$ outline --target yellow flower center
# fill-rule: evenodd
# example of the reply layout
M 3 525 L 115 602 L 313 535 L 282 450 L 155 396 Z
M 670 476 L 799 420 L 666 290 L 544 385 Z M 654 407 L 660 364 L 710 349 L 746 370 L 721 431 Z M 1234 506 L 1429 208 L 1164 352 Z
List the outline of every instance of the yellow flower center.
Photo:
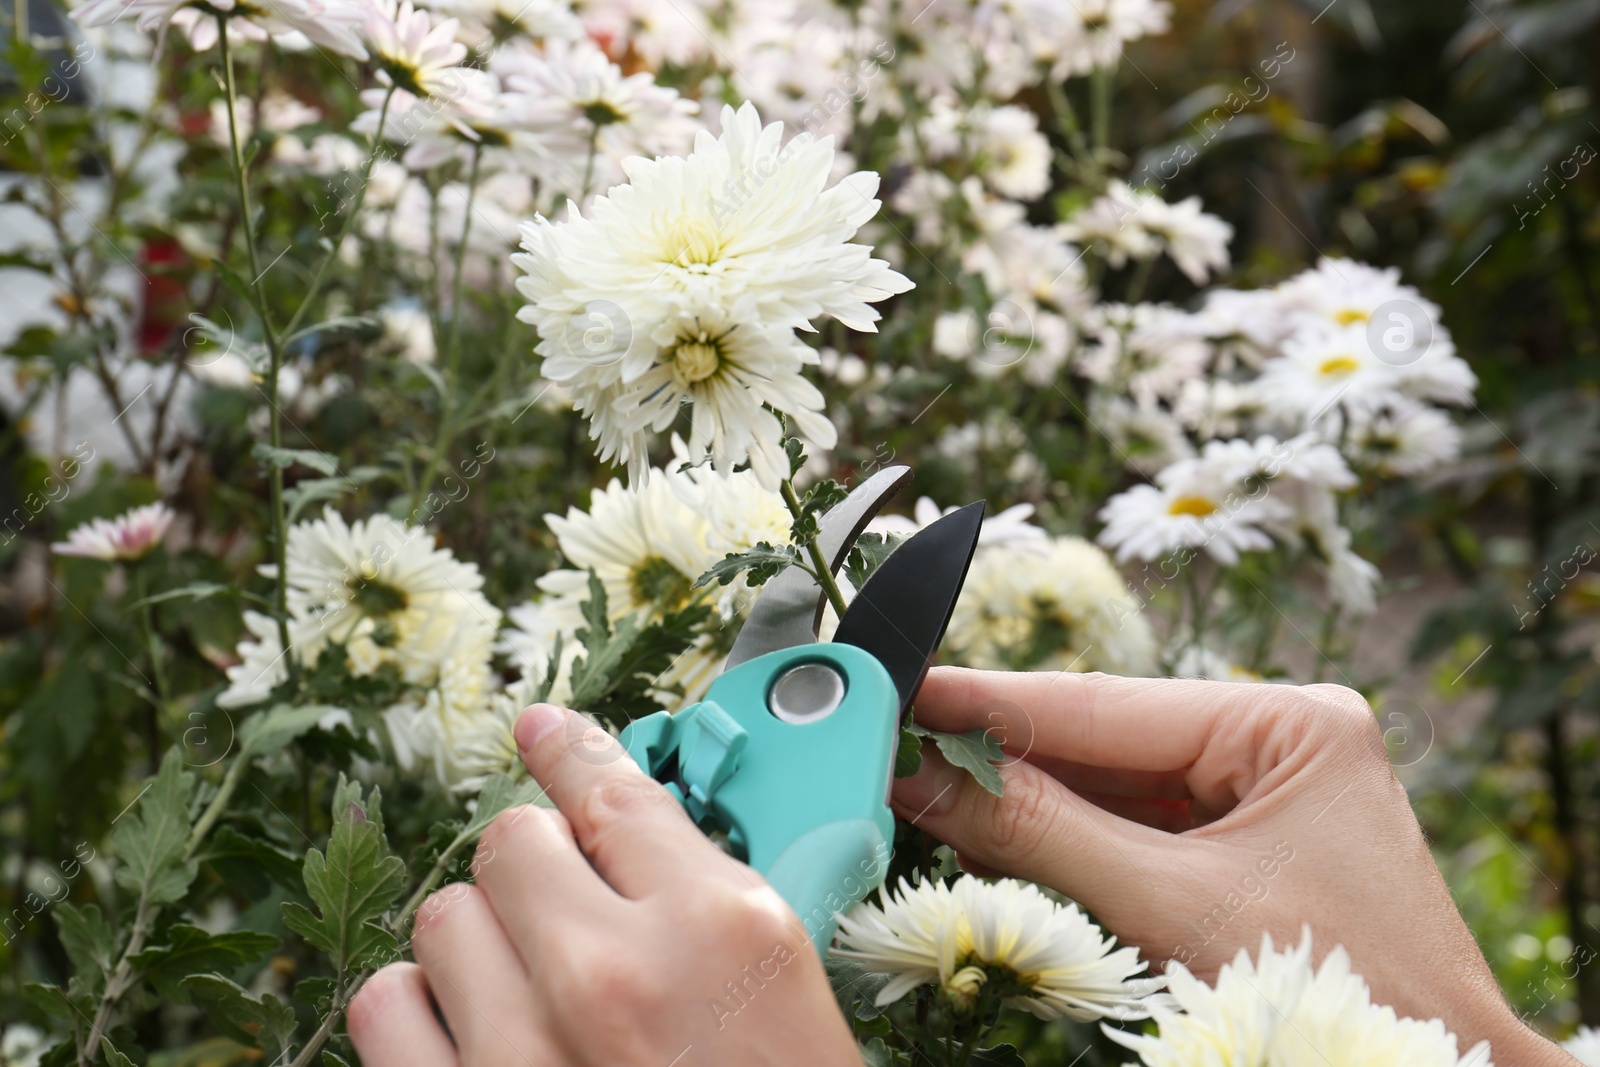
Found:
M 1217 509 L 1215 504 L 1210 499 L 1200 496 L 1190 495 L 1176 497 L 1169 505 L 1169 514 L 1175 516 L 1185 515 L 1203 518 L 1215 513 Z
M 703 217 L 678 218 L 669 226 L 665 235 L 664 247 L 668 261 L 683 267 L 713 264 L 722 253 L 722 239 L 714 223 Z
M 1353 373 L 1359 369 L 1360 365 L 1359 361 L 1350 355 L 1337 355 L 1324 360 L 1318 368 L 1318 373 L 1325 377 L 1342 377 Z
M 1335 313 L 1333 317 L 1338 325 L 1345 326 L 1368 321 L 1369 313 L 1365 310 L 1353 308 L 1345 308 Z
M 671 366 L 674 377 L 681 386 L 686 387 L 705 380 L 716 374 L 722 363 L 721 351 L 716 343 L 699 340 L 690 340 L 679 343 L 673 351 Z

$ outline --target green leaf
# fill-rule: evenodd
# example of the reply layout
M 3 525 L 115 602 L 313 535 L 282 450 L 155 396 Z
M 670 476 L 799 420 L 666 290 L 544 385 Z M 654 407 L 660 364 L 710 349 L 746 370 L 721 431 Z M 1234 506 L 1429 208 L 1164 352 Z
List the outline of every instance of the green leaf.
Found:
M 908 728 L 902 728 L 900 731 L 893 775 L 897 778 L 908 777 L 915 774 L 920 768 L 922 760 L 922 745 L 920 736 Z
M 501 812 L 518 805 L 543 801 L 545 806 L 551 806 L 538 782 L 526 776 L 517 781 L 507 775 L 495 775 L 488 779 L 480 792 L 476 808 L 471 819 L 459 835 L 467 841 L 476 840 Z
M 322 451 L 305 449 L 275 448 L 264 443 L 257 443 L 252 450 L 252 456 L 267 465 L 281 469 L 285 469 L 298 465 L 305 466 L 322 474 L 331 476 L 338 472 L 339 466 L 336 457 Z
M 986 1049 L 977 1049 L 969 1062 L 973 1065 L 982 1065 L 982 1067 L 1026 1067 L 1026 1062 L 1016 1047 L 1010 1044 L 1003 1044 Z
M 327 320 L 304 327 L 280 341 L 282 347 L 287 348 L 296 341 L 317 333 L 344 330 L 367 330 L 377 326 L 378 322 L 375 318 L 364 316 L 337 316 Z
M 115 1047 L 108 1039 L 102 1039 L 101 1046 L 103 1057 L 107 1067 L 136 1067 L 135 1062 Z
M 220 595 L 236 595 L 238 591 L 234 586 L 210 582 L 196 582 L 184 586 L 148 596 L 127 605 L 128 610 L 180 599 L 203 600 Z
M 247 930 L 239 930 L 213 935 L 195 926 L 175 923 L 166 933 L 167 944 L 148 947 L 132 958 L 133 965 L 156 990 L 161 997 L 188 1004 L 187 994 L 180 986 L 185 978 L 196 973 L 226 972 L 255 961 L 279 945 L 278 937 Z
M 894 1067 L 895 1061 L 894 1052 L 889 1048 L 881 1037 L 874 1037 L 872 1040 L 860 1046 L 862 1061 L 865 1067 Z
M 913 723 L 906 728 L 912 733 L 933 739 L 944 758 L 953 765 L 967 770 L 981 786 L 996 796 L 1003 796 L 1003 782 L 994 764 L 1002 762 L 1005 758 L 999 742 L 982 729 L 975 729 L 962 734 L 951 734 L 933 731 Z
M 284 498 L 287 510 L 286 522 L 293 524 L 306 507 L 314 503 L 334 500 L 361 487 L 386 476 L 389 472 L 383 467 L 362 465 L 336 476 L 303 480 L 285 491 Z
M 847 1019 L 869 1021 L 882 1015 L 885 1009 L 875 1005 L 876 997 L 893 978 L 890 974 L 871 972 L 855 961 L 831 956 L 824 964 L 836 998 Z
M 808 458 L 801 441 L 797 438 L 785 438 L 784 445 L 785 452 L 789 461 L 790 475 L 791 481 L 806 464 Z
M 730 553 L 699 577 L 693 585 L 697 589 L 715 583 L 725 586 L 742 572 L 747 571 L 746 585 L 754 587 L 763 584 L 785 568 L 791 566 L 804 566 L 799 550 L 792 545 L 774 546 L 768 542 L 762 541 L 744 552 Z
M 324 1049 L 322 1052 L 322 1060 L 324 1067 L 352 1067 L 347 1060 L 330 1050 Z
M 98 906 L 92 903 L 79 907 L 63 902 L 55 908 L 55 920 L 61 941 L 72 963 L 81 988 L 87 993 L 98 994 L 103 988 L 104 978 L 113 968 L 118 950 L 116 933 L 106 922 Z
M 884 535 L 866 532 L 859 536 L 848 555 L 844 569 L 845 577 L 859 591 L 875 571 L 905 539 L 898 535 Z
M 69 998 L 66 992 L 56 986 L 39 982 L 27 982 L 21 986 L 22 997 L 45 1015 L 75 1023 L 79 1022 L 82 1009 Z
M 347 782 L 341 774 L 333 805 L 334 823 L 326 853 L 308 849 L 303 868 L 303 881 L 316 912 L 292 901 L 281 906 L 286 924 L 316 947 L 328 953 L 338 974 L 344 975 L 393 952 L 396 939 L 380 922 L 405 886 L 405 864 L 391 853 L 383 832 L 380 791 L 374 786 L 369 797 L 362 797 L 359 783 Z
M 322 717 L 337 709 L 324 705 L 314 705 L 295 707 L 279 704 L 246 720 L 240 731 L 241 757 L 252 758 L 275 753 L 313 728 Z
M 182 988 L 225 1035 L 240 1043 L 261 1048 L 263 1061 L 270 1064 L 278 1063 L 294 1042 L 296 1027 L 294 1011 L 271 993 L 256 999 L 230 980 L 217 975 L 193 975 L 181 981 Z
M 153 904 L 171 903 L 181 899 L 198 871 L 196 861 L 184 859 L 191 825 L 188 811 L 195 785 L 195 775 L 184 770 L 175 748 L 165 756 L 158 773 L 135 803 L 135 809 L 118 816 L 110 840 L 113 849 L 122 862 L 115 874 L 115 882 Z

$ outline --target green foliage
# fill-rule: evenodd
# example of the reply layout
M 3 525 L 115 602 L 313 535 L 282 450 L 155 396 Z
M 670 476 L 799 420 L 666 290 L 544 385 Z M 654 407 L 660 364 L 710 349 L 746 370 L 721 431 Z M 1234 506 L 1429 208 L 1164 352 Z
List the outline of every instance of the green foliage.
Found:
M 137 808 L 119 819 L 111 834 L 111 844 L 121 862 L 115 874 L 117 883 L 149 904 L 167 904 L 180 900 L 197 873 L 197 864 L 187 856 L 191 823 L 188 809 L 195 790 L 195 776 L 184 769 L 177 749 L 168 752 L 158 773 L 136 801 Z
M 582 608 L 586 626 L 576 633 L 584 651 L 571 668 L 571 703 L 577 708 L 614 722 L 624 722 L 655 710 L 649 693 L 674 659 L 695 640 L 697 627 L 710 615 L 710 607 L 697 603 L 666 614 L 654 625 L 638 614 L 613 621 L 609 618 L 605 586 L 591 570 L 589 578 L 589 595 Z
M 701 588 L 712 584 L 727 585 L 742 573 L 746 574 L 745 585 L 753 587 L 762 585 L 787 567 L 798 566 L 809 570 L 799 550 L 792 544 L 775 545 L 761 540 L 749 550 L 728 554 L 697 579 L 694 588 Z
M 360 784 L 341 778 L 333 799 L 333 829 L 326 852 L 311 848 L 306 854 L 303 869 L 304 884 L 316 912 L 296 902 L 286 902 L 282 907 L 285 924 L 327 954 L 337 974 L 341 977 L 394 955 L 396 938 L 382 923 L 405 885 L 405 863 L 391 853 L 383 831 L 380 791 L 375 787 L 364 797 Z
M 998 740 L 980 728 L 960 734 L 952 734 L 929 730 L 914 723 L 909 723 L 903 732 L 922 738 L 930 738 L 935 742 L 941 755 L 952 765 L 967 771 L 979 785 L 996 796 L 1003 796 L 1003 781 L 994 765 L 1004 761 L 1005 757 Z

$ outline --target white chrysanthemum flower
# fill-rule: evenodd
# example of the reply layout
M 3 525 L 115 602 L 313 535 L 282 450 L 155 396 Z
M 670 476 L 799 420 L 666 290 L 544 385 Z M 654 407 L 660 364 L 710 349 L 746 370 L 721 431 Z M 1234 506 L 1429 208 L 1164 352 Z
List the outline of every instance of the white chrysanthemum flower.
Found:
M 919 139 L 930 160 L 958 159 L 969 162 L 977 174 L 1001 195 L 1020 200 L 1034 200 L 1049 190 L 1052 155 L 1048 140 L 1038 131 L 1037 117 L 1027 109 L 1012 105 L 995 106 L 985 103 L 965 110 L 940 97 L 931 103 L 929 116 L 920 124 Z
M 1206 294 L 1205 301 L 1198 315 L 1207 336 L 1216 340 L 1236 339 L 1242 341 L 1247 363 L 1257 365 L 1265 352 L 1274 352 L 1284 340 L 1294 332 L 1294 325 L 1279 293 L 1274 289 L 1246 290 L 1214 289 Z
M 1023 552 L 1041 556 L 1046 552 L 1049 538 L 1045 531 L 1029 522 L 1035 510 L 1034 505 L 1025 503 L 1012 506 L 992 515 L 986 515 L 980 527 L 978 546 L 1011 552 Z M 909 538 L 944 517 L 960 509 L 959 504 L 942 509 L 930 498 L 921 496 L 915 504 L 912 516 L 879 515 L 866 526 L 869 532 Z
M 1173 307 L 1150 304 L 1103 304 L 1093 309 L 1083 328 L 1088 342 L 1077 358 L 1078 371 L 1093 381 L 1125 391 L 1142 405 L 1176 397 L 1188 382 L 1202 377 L 1213 353 L 1194 316 Z
M 389 707 L 383 717 L 397 765 L 409 774 L 430 767 L 440 782 L 458 793 L 478 792 L 487 776 L 511 771 L 521 763 L 512 732 L 516 719 L 531 700 L 531 691 L 523 681 L 505 689 L 495 689 L 483 648 L 462 649 L 442 666 L 437 686 Z
M 986 547 L 977 550 L 945 636 L 953 658 L 967 665 L 987 669 L 1057 669 L 1079 671 L 1101 670 L 1131 676 L 1152 674 L 1156 666 L 1156 642 L 1137 598 L 1103 551 L 1078 537 L 1049 538 L 1042 550 Z
M 1600 1029 L 1584 1026 L 1580 1026 L 1576 1034 L 1562 1043 L 1562 1048 L 1587 1067 L 1600 1067 Z
M 154 549 L 164 538 L 176 516 L 164 503 L 159 502 L 131 509 L 113 519 L 96 518 L 71 530 L 65 541 L 52 543 L 51 548 L 57 555 L 97 559 L 105 561 L 129 561 L 141 558 Z
M 222 708 L 246 707 L 264 702 L 275 688 L 287 680 L 289 674 L 287 658 L 283 651 L 276 620 L 259 612 L 245 610 L 242 617 L 245 629 L 251 636 L 238 643 L 237 652 L 240 662 L 226 669 L 225 674 L 229 682 L 228 688 L 216 698 L 215 703 Z
M 370 0 L 364 28 L 377 64 L 379 78 L 386 85 L 394 85 L 422 98 L 445 97 L 456 89 L 458 71 L 467 55 L 467 47 L 455 39 L 460 23 L 451 17 L 436 22 L 430 11 L 414 7 L 411 0 Z
M 161 31 L 170 23 L 184 32 L 195 51 L 207 50 L 218 43 L 217 15 L 223 15 L 228 25 L 231 39 L 263 41 L 274 35 L 298 33 L 318 46 L 363 60 L 368 58 L 359 33 L 364 17 L 364 0 L 273 0 L 269 3 L 256 3 L 251 0 L 89 0 L 71 13 L 85 27 L 101 26 L 124 18 L 134 18 L 142 31 Z
M 6 1025 L 0 1041 L 0 1063 L 8 1067 L 38 1067 L 43 1055 L 53 1047 L 54 1043 L 44 1032 L 26 1024 L 17 1023 Z
M 1145 969 L 1134 947 L 1118 947 L 1073 903 L 1060 904 L 1032 885 L 1008 879 L 990 883 L 966 875 L 951 883 L 927 881 L 915 887 L 902 880 L 898 893 L 880 891 L 881 904 L 862 903 L 840 918 L 836 956 L 857 961 L 869 972 L 894 975 L 875 998 L 879 1006 L 892 1003 L 920 985 L 936 984 L 947 1001 L 960 1008 L 970 1007 L 984 986 L 992 984 L 1004 1003 L 1043 1018 L 1132 1020 L 1149 1017 L 1163 979 L 1136 976 Z
M 610 161 L 599 183 L 592 178 L 588 191 L 610 186 L 621 173 L 612 171 L 622 158 L 633 155 L 651 156 L 684 150 L 693 136 L 698 105 L 680 97 L 676 90 L 658 85 L 647 70 L 627 75 L 586 37 L 571 43 L 560 40 L 548 42 L 542 52 L 501 49 L 492 62 L 492 68 L 501 77 L 507 91 L 524 99 L 523 119 L 529 127 L 569 143 L 569 150 L 581 159 L 591 138 L 601 162 Z
M 637 54 L 650 69 L 657 69 L 669 62 L 682 68 L 706 57 L 712 42 L 708 0 L 586 0 L 580 6 L 579 14 L 588 37 L 606 43 L 612 54 L 620 57 L 631 52 Z
M 1185 648 L 1171 668 L 1171 676 L 1176 678 L 1213 680 L 1235 682 L 1263 682 L 1263 676 L 1236 663 L 1228 656 L 1205 645 L 1190 644 Z
M 1120 62 L 1124 46 L 1129 42 L 1147 36 L 1165 33 L 1170 25 L 1171 5 L 1163 0 L 1079 0 L 1070 6 L 1076 18 L 1070 21 L 1063 19 L 1062 31 L 1053 38 L 1046 37 L 1035 50 L 1052 63 L 1051 76 L 1059 79 L 1087 73 L 1097 68 L 1113 66 Z
M 1214 271 L 1225 270 L 1229 264 L 1228 246 L 1233 236 L 1233 227 L 1219 218 L 1202 211 L 1200 197 L 1192 196 L 1175 204 L 1169 204 L 1158 199 L 1147 201 L 1141 214 L 1141 223 L 1148 231 L 1162 238 L 1167 253 L 1183 273 L 1197 285 L 1203 284 Z
M 1131 469 L 1151 478 L 1174 462 L 1194 456 L 1194 449 L 1180 422 L 1165 409 L 1155 404 L 1140 404 L 1126 397 L 1098 393 L 1091 398 L 1089 412 L 1092 425 L 1111 442 L 1119 458 Z
M 1460 1054 L 1456 1038 L 1437 1020 L 1422 1021 L 1399 1018 L 1392 1009 L 1373 1005 L 1365 982 L 1353 973 L 1346 951 L 1336 947 L 1317 968 L 1311 963 L 1311 936 L 1307 930 L 1299 947 L 1277 951 L 1266 935 L 1257 960 L 1241 949 L 1232 963 L 1223 966 L 1213 989 L 1192 976 L 1180 963 L 1168 964 L 1169 1000 L 1153 1003 L 1151 1015 L 1158 1025 L 1158 1034 L 1141 1034 L 1105 1027 L 1108 1037 L 1137 1053 L 1145 1067 L 1192 1067 L 1196 1064 L 1243 1064 L 1270 1067 L 1492 1067 L 1486 1042 Z
M 833 427 L 821 415 L 822 397 L 800 372 L 815 357 L 801 353 L 791 333 L 828 314 L 852 329 L 873 330 L 878 316 L 871 303 L 908 289 L 911 283 L 850 238 L 877 211 L 877 176 L 861 171 L 828 188 L 832 146 L 803 134 L 784 144 L 781 123 L 763 127 L 753 107 L 723 110 L 721 137 L 701 131 L 690 157 L 625 161 L 629 182 L 596 199 L 587 218 L 573 209 L 562 224 L 540 219 L 524 226 L 518 288 L 530 302 L 518 315 L 538 329 L 544 376 L 572 391 L 575 405 L 591 417 L 602 457 L 627 463 L 636 478 L 644 472 L 649 431 L 666 429 L 682 401 L 694 402 L 689 448 L 696 458 L 709 455 L 723 471 L 750 460 L 767 483 L 776 484 L 779 423 L 763 406 L 794 416 L 805 433 L 826 449 L 835 442 Z
M 463 26 L 462 37 L 470 46 L 488 51 L 493 49 L 496 36 L 507 39 L 499 47 L 524 37 L 536 40 L 573 39 L 583 36 L 583 29 L 568 0 L 431 0 L 429 7 L 459 19 Z
M 1181 424 L 1203 440 L 1235 437 L 1256 423 L 1265 411 L 1257 390 L 1250 383 L 1240 384 L 1224 378 L 1193 379 L 1184 382 L 1173 405 L 1173 414 Z
M 1401 397 L 1396 397 L 1374 407 L 1357 406 L 1350 411 L 1342 448 L 1359 467 L 1392 477 L 1413 477 L 1427 473 L 1454 461 L 1460 455 L 1462 432 L 1455 422 L 1441 410 Z
M 1179 461 L 1157 474 L 1154 485 L 1138 485 L 1113 497 L 1097 516 L 1106 524 L 1097 541 L 1115 552 L 1119 563 L 1132 559 L 1153 560 L 1177 550 L 1203 548 L 1219 563 L 1230 567 L 1238 562 L 1240 551 L 1267 551 L 1274 543 L 1268 529 L 1293 519 L 1293 509 L 1260 486 L 1241 488 L 1235 463 L 1219 463 L 1215 454 Z
M 445 664 L 467 651 L 486 660 L 501 614 L 482 596 L 482 575 L 474 564 L 457 560 L 448 549 L 436 548 L 426 528 L 411 527 L 382 514 L 349 524 L 330 507 L 321 518 L 296 524 L 290 531 L 287 552 L 291 644 L 298 661 L 310 665 L 331 645 L 343 646 L 355 674 L 369 674 L 386 664 L 393 664 L 408 684 L 435 685 Z
M 1254 386 L 1272 411 L 1292 414 L 1302 426 L 1316 425 L 1342 402 L 1379 404 L 1398 394 L 1400 383 L 1396 367 L 1378 357 L 1368 343 L 1366 326 L 1359 323 L 1337 328 L 1322 328 L 1298 332 L 1283 343 L 1281 356 L 1267 360 Z

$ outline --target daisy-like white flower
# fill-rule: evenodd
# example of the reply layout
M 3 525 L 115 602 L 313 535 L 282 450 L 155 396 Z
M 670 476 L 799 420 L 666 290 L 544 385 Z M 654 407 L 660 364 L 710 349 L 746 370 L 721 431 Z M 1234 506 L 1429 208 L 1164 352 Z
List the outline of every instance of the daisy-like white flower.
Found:
M 368 58 L 359 31 L 363 21 L 363 0 L 189 0 L 89 0 L 71 13 L 85 27 L 104 25 L 125 18 L 134 18 L 140 30 L 159 31 L 170 23 L 183 31 L 196 51 L 212 48 L 218 41 L 218 15 L 226 21 L 231 34 L 247 40 L 265 41 L 272 35 L 299 33 L 316 45 L 363 60 Z
M 431 12 L 414 7 L 411 0 L 368 0 L 369 4 L 364 29 L 375 57 L 380 80 L 419 97 L 447 97 L 456 91 L 458 70 L 467 55 L 467 47 L 456 40 L 459 22 L 452 18 L 435 21 Z
M 1138 1054 L 1145 1067 L 1191 1067 L 1195 1064 L 1246 1064 L 1282 1067 L 1493 1067 L 1487 1042 L 1461 1053 L 1456 1038 L 1437 1020 L 1422 1021 L 1398 1017 L 1392 1009 L 1372 1004 L 1367 984 L 1353 972 L 1347 953 L 1337 947 L 1315 968 L 1311 961 L 1311 938 L 1308 930 L 1299 946 L 1279 951 L 1267 935 L 1255 960 L 1242 948 L 1232 963 L 1223 966 L 1214 989 L 1197 980 L 1179 963 L 1168 964 L 1169 999 L 1152 1003 L 1151 1015 L 1160 1029 L 1155 1035 L 1105 1028 L 1108 1037 Z
M 1374 407 L 1358 406 L 1350 411 L 1343 446 L 1345 452 L 1359 467 L 1392 477 L 1412 477 L 1425 474 L 1455 460 L 1461 452 L 1462 431 L 1446 413 L 1425 404 L 1396 396 Z
M 476 565 L 456 559 L 448 549 L 437 548 L 426 528 L 408 526 L 383 514 L 349 523 L 330 507 L 321 518 L 298 523 L 290 531 L 287 550 L 291 653 L 308 666 L 330 647 L 340 646 L 348 656 L 353 674 L 371 674 L 385 664 L 393 664 L 407 683 L 424 686 L 436 684 L 446 664 L 468 652 L 486 661 L 501 615 L 481 593 L 483 578 Z
M 1295 512 L 1276 494 L 1240 484 L 1238 464 L 1230 456 L 1213 453 L 1175 463 L 1158 474 L 1153 485 L 1138 485 L 1112 498 L 1098 515 L 1105 524 L 1097 542 L 1116 553 L 1119 563 L 1132 559 L 1153 560 L 1179 549 L 1203 548 L 1219 563 L 1230 567 L 1238 562 L 1240 552 L 1269 550 L 1274 543 L 1269 528 L 1290 522 Z
M 1580 1026 L 1576 1034 L 1562 1043 L 1562 1048 L 1587 1067 L 1600 1067 L 1600 1029 L 1584 1026 Z
M 986 515 L 981 525 L 978 542 L 980 548 L 1044 555 L 1050 538 L 1045 531 L 1029 521 L 1035 510 L 1033 505 L 1025 503 L 1012 506 L 992 515 Z M 930 498 L 922 496 L 915 504 L 912 516 L 882 515 L 872 520 L 866 529 L 871 532 L 909 538 L 945 516 L 959 510 L 959 504 L 942 509 Z
M 955 158 L 970 160 L 975 170 L 999 195 L 1030 201 L 1048 192 L 1052 156 L 1048 142 L 1038 130 L 1037 117 L 1027 109 L 1012 105 L 994 106 L 984 103 L 972 109 L 961 109 L 940 98 L 931 104 L 929 117 L 922 123 L 920 138 L 931 160 Z
M 565 139 L 569 153 L 582 159 L 592 138 L 598 161 L 607 165 L 598 185 L 591 174 L 591 189 L 611 186 L 619 160 L 632 155 L 651 156 L 684 150 L 695 132 L 698 104 L 680 97 L 676 90 L 658 85 L 648 70 L 627 75 L 589 39 L 549 41 L 542 52 L 500 49 L 492 65 L 508 92 L 520 96 L 523 122 L 551 139 Z
M 1124 390 L 1143 406 L 1176 397 L 1188 382 L 1198 379 L 1204 373 L 1213 353 L 1195 317 L 1177 308 L 1151 304 L 1104 304 L 1092 309 L 1083 328 L 1088 341 L 1077 358 L 1078 370 L 1091 380 Z
M 710 456 L 724 472 L 749 460 L 769 486 L 780 478 L 780 427 L 766 406 L 795 417 L 802 431 L 824 448 L 833 446 L 835 431 L 821 414 L 822 397 L 800 372 L 815 357 L 791 335 L 827 314 L 851 328 L 871 331 L 878 316 L 871 303 L 908 289 L 911 283 L 850 238 L 877 211 L 877 175 L 859 171 L 828 188 L 832 145 L 801 134 L 784 145 L 781 123 L 763 127 L 753 106 L 738 110 L 724 108 L 720 137 L 701 131 L 688 158 L 630 159 L 623 164 L 630 183 L 596 199 L 587 218 L 573 209 L 562 224 L 541 219 L 522 227 L 524 253 L 512 259 L 526 273 L 516 284 L 529 303 L 518 316 L 537 327 L 545 377 L 571 390 L 576 407 L 588 415 L 603 457 L 628 464 L 634 477 L 644 474 L 649 433 L 667 429 L 683 401 L 693 402 L 689 448 L 695 457 Z
M 230 686 L 216 698 L 216 705 L 225 708 L 248 707 L 265 701 L 276 687 L 288 679 L 289 671 L 276 622 L 272 617 L 247 609 L 243 614 L 243 623 L 250 636 L 240 642 L 237 649 L 238 662 L 224 671 Z
M 55 554 L 111 561 L 139 559 L 154 549 L 164 538 L 176 514 L 163 503 L 158 502 L 129 510 L 112 520 L 97 518 L 70 530 L 65 541 L 53 543 L 51 547 Z
M 1213 271 L 1225 270 L 1229 263 L 1228 246 L 1233 234 L 1232 226 L 1219 218 L 1202 211 L 1200 197 L 1192 196 L 1171 205 L 1159 199 L 1147 200 L 1141 221 L 1145 228 L 1162 239 L 1166 252 L 1183 273 L 1196 285 L 1204 284 Z
M 1263 676 L 1238 664 L 1226 655 L 1202 644 L 1189 644 L 1171 667 L 1171 677 L 1182 678 L 1205 679 L 1236 682 L 1263 682 Z
M 927 881 L 915 887 L 902 880 L 897 894 L 880 890 L 881 904 L 861 903 L 839 919 L 837 956 L 859 962 L 868 972 L 894 975 L 875 998 L 878 1005 L 889 1005 L 920 985 L 935 984 L 944 999 L 959 1009 L 971 1006 L 982 989 L 992 983 L 1002 1002 L 1045 1019 L 1064 1017 L 1078 1021 L 1149 1018 L 1155 994 L 1165 984 L 1161 978 L 1134 977 L 1145 969 L 1134 947 L 1118 947 L 1074 903 L 1060 904 L 1030 884 L 1008 879 L 990 883 L 966 875 L 952 883 Z
M 1148 203 L 1159 199 L 1149 192 L 1131 187 L 1119 180 L 1113 180 L 1103 194 L 1093 199 L 1056 226 L 1062 239 L 1078 245 L 1093 245 L 1112 267 L 1121 267 L 1131 260 L 1152 259 L 1162 248 L 1157 236 L 1143 225 L 1141 217 Z
M 1194 456 L 1194 449 L 1180 421 L 1159 404 L 1140 404 L 1126 397 L 1101 393 L 1091 397 L 1089 414 L 1093 426 L 1113 444 L 1118 457 L 1131 469 L 1148 477 L 1154 477 L 1158 472 L 1176 462 Z
M 946 641 L 955 656 L 966 665 L 990 669 L 1055 669 L 1079 671 L 1101 670 L 1123 675 L 1149 675 L 1156 668 L 1156 642 L 1136 596 L 1102 550 L 1078 537 L 1057 537 L 1028 553 L 993 546 L 978 549 L 951 619 Z
M 1146 36 L 1166 33 L 1170 23 L 1171 5 L 1163 0 L 1080 0 L 1071 6 L 1075 19 L 1057 15 L 1057 34 L 1044 36 L 1035 47 L 1035 52 L 1052 63 L 1051 76 L 1059 79 L 1086 73 L 1096 68 L 1112 66 L 1120 61 L 1124 46 L 1129 42 Z

